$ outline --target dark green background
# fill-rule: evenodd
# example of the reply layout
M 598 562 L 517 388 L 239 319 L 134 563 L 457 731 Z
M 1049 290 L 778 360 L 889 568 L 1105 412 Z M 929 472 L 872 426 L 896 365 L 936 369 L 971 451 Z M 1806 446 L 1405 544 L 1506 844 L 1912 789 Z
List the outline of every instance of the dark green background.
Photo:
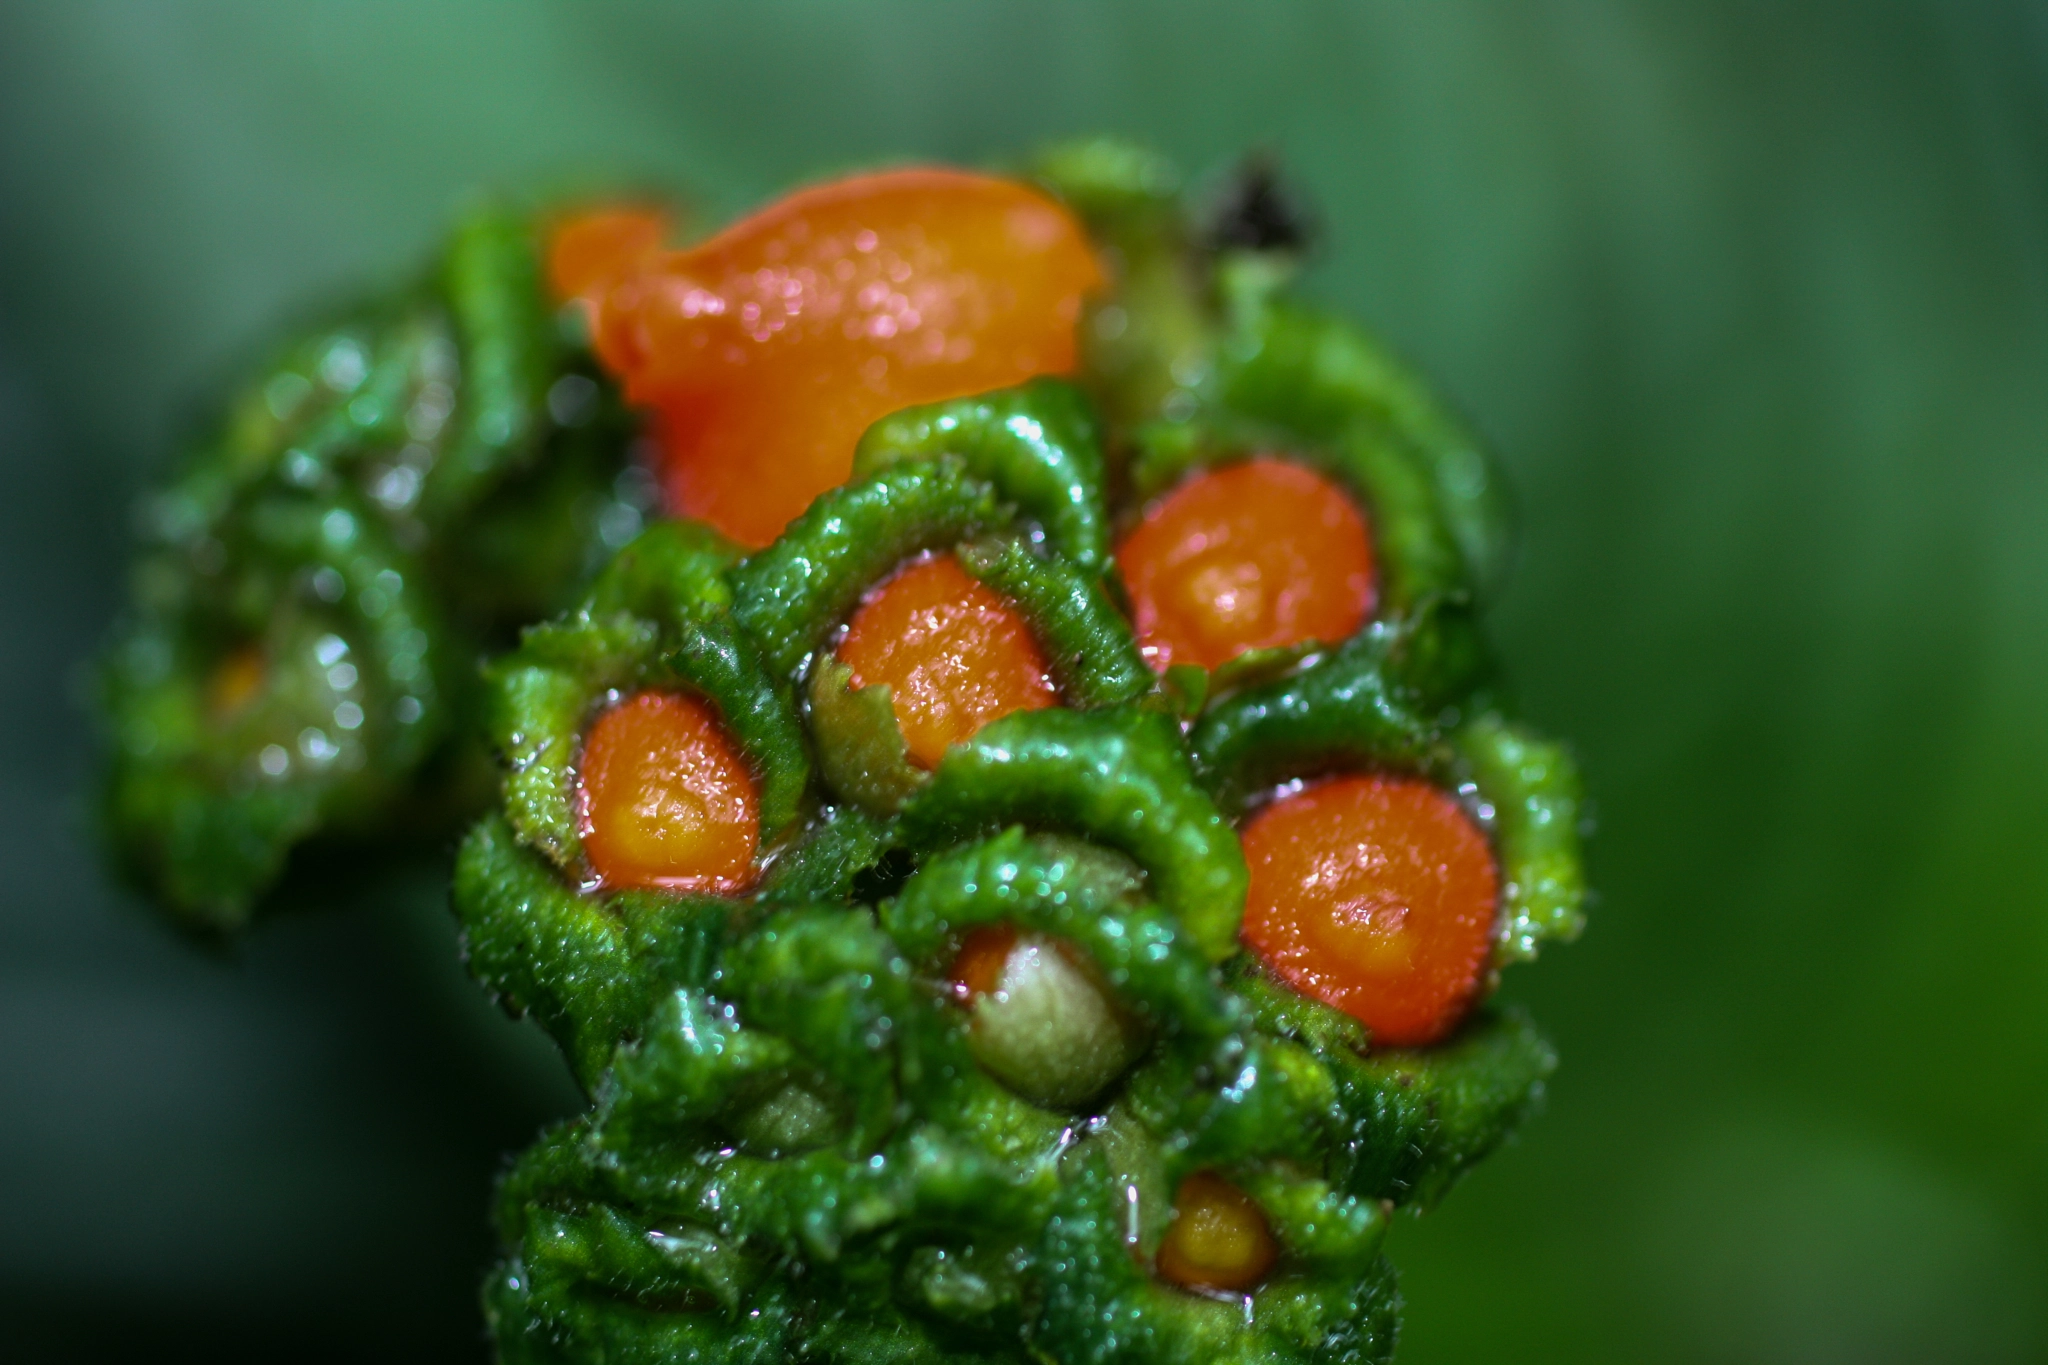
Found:
M 129 500 L 166 462 L 191 406 L 282 318 L 415 259 L 474 189 L 625 180 L 689 186 L 715 217 L 819 170 L 901 154 L 975 160 L 1085 129 L 1136 133 L 1203 171 L 1254 145 L 1281 151 L 1330 229 L 1314 287 L 1418 358 L 1498 442 L 1526 514 L 1518 577 L 1495 622 L 1532 718 L 1576 740 L 1599 804 L 1598 905 L 1588 938 L 1510 979 L 1563 1048 L 1549 1113 L 1432 1216 L 1395 1234 L 1411 1307 L 1404 1361 L 2011 1361 L 2048 1359 L 2048 366 L 2048 13 L 1987 4 L 856 4 L 88 4 L 11 0 L 0 9 L 0 1263 L 0 1350 L 15 1360 L 203 1350 L 214 1359 L 474 1359 L 487 1185 L 499 1158 L 570 1101 L 549 1055 L 466 986 L 431 875 L 360 885 L 341 867 L 310 870 L 317 907 L 276 922 L 232 958 L 206 958 L 160 931 L 98 873 L 84 810 L 90 760 L 76 677 L 117 600 Z

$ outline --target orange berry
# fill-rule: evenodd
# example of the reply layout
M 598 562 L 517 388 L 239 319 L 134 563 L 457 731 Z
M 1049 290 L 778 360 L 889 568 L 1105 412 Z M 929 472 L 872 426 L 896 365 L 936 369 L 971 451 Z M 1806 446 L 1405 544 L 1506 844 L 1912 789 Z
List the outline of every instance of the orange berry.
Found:
M 617 283 L 650 267 L 659 257 L 670 226 L 667 216 L 657 210 L 623 207 L 587 211 L 562 221 L 548 237 L 547 270 L 550 288 L 558 301 L 579 300 L 592 307 Z
M 1241 937 L 1284 981 L 1363 1022 L 1376 1045 L 1409 1046 L 1433 1042 L 1452 1030 L 1480 985 L 1493 940 L 1498 898 L 1497 870 L 1486 838 L 1454 800 L 1426 782 L 1406 777 L 1369 775 L 1335 778 L 1277 800 L 1253 817 L 1242 833 L 1250 880 Z
M 1011 712 L 1052 707 L 1058 700 L 1042 653 L 1028 625 L 1003 598 L 965 572 L 954 555 L 944 554 L 911 563 L 868 594 L 851 619 L 835 656 L 850 670 L 854 687 L 888 685 L 894 713 L 911 759 L 924 768 L 935 767 L 949 747 L 968 740 L 985 725 Z
M 1200 1171 L 1184 1179 L 1177 1192 L 1170 1222 L 1155 1259 L 1160 1276 L 1185 1288 L 1240 1293 L 1256 1287 L 1271 1270 L 1278 1257 L 1278 1247 L 1262 1210 L 1247 1194 L 1211 1171 Z
M 644 690 L 602 713 L 586 733 L 579 771 L 579 815 L 585 851 L 600 881 L 609 888 L 646 887 L 695 891 L 733 891 L 750 883 L 760 838 L 758 794 L 747 765 L 710 706 L 692 695 Z
M 918 168 L 854 177 L 799 191 L 692 248 L 659 254 L 603 291 L 596 308 L 595 344 L 632 401 L 656 408 L 670 509 L 704 519 L 743 545 L 764 546 L 824 491 L 846 480 L 857 440 L 874 420 L 904 407 L 977 393 L 1074 369 L 1082 298 L 1103 279 L 1081 226 L 1060 205 L 1021 183 L 962 171 Z
M 1311 469 L 1280 459 L 1261 457 L 1195 475 L 1154 503 L 1117 549 L 1117 562 L 1132 604 L 1134 625 L 1145 653 L 1159 671 L 1178 663 L 1213 668 L 1249 650 L 1321 641 L 1334 643 L 1352 635 L 1369 616 L 1374 602 L 1374 565 L 1370 537 L 1357 505 L 1341 487 Z

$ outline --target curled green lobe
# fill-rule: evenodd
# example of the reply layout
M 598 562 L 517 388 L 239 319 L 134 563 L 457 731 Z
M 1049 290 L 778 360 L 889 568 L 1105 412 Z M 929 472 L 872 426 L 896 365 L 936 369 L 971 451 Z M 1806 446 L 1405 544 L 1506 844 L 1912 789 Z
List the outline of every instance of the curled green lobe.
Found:
M 1255 794 L 1293 778 L 1349 768 L 1429 771 L 1448 759 L 1435 726 L 1417 715 L 1387 664 L 1400 632 L 1381 623 L 1371 627 L 1341 649 L 1291 675 L 1245 688 L 1214 704 L 1193 727 L 1188 741 L 1195 770 L 1225 808 L 1239 811 Z
M 400 781 L 441 738 L 447 723 L 434 654 L 442 624 L 413 561 L 363 507 L 339 492 L 324 500 L 292 488 L 259 489 L 208 541 L 221 563 L 209 574 L 162 560 L 144 570 L 159 577 L 162 596 L 115 649 L 102 676 L 102 695 L 116 743 L 106 800 L 111 829 L 133 871 L 161 890 L 189 925 L 228 930 L 243 922 L 255 891 L 276 877 L 291 846 L 327 822 L 355 819 L 398 797 Z M 247 670 L 246 695 L 222 696 L 235 670 Z
M 1586 890 L 1580 841 L 1583 801 L 1576 767 L 1563 745 L 1539 738 L 1492 712 L 1474 718 L 1451 738 L 1478 794 L 1492 809 L 1502 883 L 1503 912 L 1496 957 L 1505 962 L 1533 959 L 1542 940 L 1571 941 L 1584 927 Z
M 1018 612 L 1039 645 L 1064 705 L 1089 710 L 1133 701 L 1150 693 L 1155 682 L 1128 625 L 1105 595 L 1101 582 L 1059 559 L 1044 556 L 1017 535 L 983 536 L 958 546 L 958 558 L 967 572 L 997 593 Z M 821 774 L 833 790 L 877 815 L 895 814 L 931 777 L 910 760 L 886 685 L 854 687 L 851 669 L 822 651 L 810 663 L 807 697 Z
M 1454 544 L 1463 572 L 1483 595 L 1491 595 L 1503 577 L 1511 541 L 1511 517 L 1502 480 L 1482 444 L 1409 369 L 1378 343 L 1342 320 L 1290 301 L 1258 294 L 1234 321 L 1218 380 L 1222 401 L 1234 411 L 1299 432 L 1305 437 L 1374 452 L 1390 466 L 1399 459 L 1411 462 L 1425 476 L 1433 509 Z M 1417 508 L 1424 501 L 1420 492 L 1409 492 Z
M 754 639 L 769 670 L 777 679 L 793 679 L 807 658 L 855 607 L 863 593 L 907 558 L 927 549 L 949 546 L 1000 524 L 1003 519 L 993 487 L 969 477 L 958 461 L 907 463 L 821 495 L 776 541 L 732 569 L 736 616 Z
M 1234 1025 L 1235 1013 L 1213 979 L 1207 957 L 1143 893 L 1143 880 L 1125 859 L 1075 839 L 1012 831 L 929 859 L 880 912 L 883 925 L 912 960 L 932 961 L 956 935 L 982 924 L 1003 923 L 1064 938 L 1087 952 L 1117 997 L 1160 1028 L 1213 1040 Z
M 521 843 L 507 822 L 491 816 L 472 829 L 457 858 L 452 900 L 462 929 L 465 960 L 475 977 L 514 1015 L 531 1015 L 558 1043 L 585 1089 L 594 1088 L 620 1039 L 635 1035 L 661 995 L 679 985 L 707 983 L 715 967 L 730 906 L 717 898 L 650 892 L 589 896 L 564 883 L 554 864 Z
M 490 212 L 474 215 L 458 228 L 441 271 L 441 286 L 461 349 L 464 382 L 446 445 L 428 472 L 421 496 L 422 516 L 443 521 L 470 506 L 513 465 L 531 460 L 536 451 L 532 438 L 544 422 L 547 390 L 560 370 L 559 345 L 544 294 L 531 226 L 519 217 Z
M 1287 1254 L 1285 1265 L 1245 1302 L 1207 1298 L 1181 1291 L 1153 1279 L 1126 1241 L 1129 1184 L 1116 1175 L 1102 1152 L 1090 1143 L 1071 1158 L 1055 1216 L 1047 1223 L 1040 1257 L 1062 1272 L 1049 1278 L 1036 1327 L 1036 1344 L 1064 1365 L 1151 1365 L 1155 1362 L 1227 1362 L 1231 1365 L 1335 1361 L 1368 1365 L 1392 1358 L 1397 1307 L 1392 1271 L 1376 1253 L 1385 1225 L 1376 1208 L 1329 1200 L 1313 1189 L 1316 1182 L 1282 1182 L 1258 1192 Z
M 882 816 L 893 815 L 931 776 L 911 761 L 887 684 L 855 688 L 851 669 L 830 655 L 820 655 L 812 665 L 808 690 L 809 718 L 817 743 L 820 774 L 829 788 L 869 812 Z
M 997 488 L 1004 499 L 1042 527 L 1050 548 L 1084 574 L 1099 575 L 1107 565 L 1109 549 L 1104 497 L 1106 477 L 1097 420 L 1083 396 L 1072 386 L 1057 379 L 1038 379 L 1018 387 L 910 409 L 880 419 L 864 434 L 855 452 L 854 473 L 857 478 L 906 462 L 957 459 L 971 477 Z
M 1065 202 L 1087 226 L 1113 284 L 1105 296 L 1092 301 L 1080 328 L 1086 385 L 1113 429 L 1124 429 L 1191 404 L 1213 365 L 1218 317 L 1203 279 L 1206 263 L 1190 232 L 1179 199 L 1181 185 L 1174 169 L 1149 150 L 1111 139 L 1091 139 L 1052 148 L 1032 162 L 1031 174 Z
M 1125 619 L 1107 599 L 1100 580 L 1059 559 L 1041 555 L 1016 536 L 987 536 L 961 545 L 958 556 L 966 571 L 1012 604 L 1030 627 L 1043 653 L 1063 701 L 1072 708 L 1089 709 L 1133 701 L 1151 692 L 1155 680 Z
M 102 703 L 113 743 L 106 790 L 110 832 L 125 863 L 188 924 L 223 931 L 242 925 L 298 843 L 327 832 L 398 842 L 423 830 L 433 837 L 473 809 L 469 662 L 488 635 L 558 607 L 603 548 L 597 525 L 614 501 L 623 425 L 614 397 L 559 338 L 538 283 L 532 232 L 522 219 L 486 212 L 465 222 L 439 266 L 415 287 L 344 317 L 284 349 L 228 406 L 222 423 L 148 507 L 148 544 L 136 578 L 132 612 L 104 665 Z M 207 693 L 253 658 L 261 680 L 252 697 L 209 707 Z M 556 419 L 547 411 L 549 385 L 571 374 L 587 401 Z M 507 539 L 519 543 L 509 560 L 496 552 Z
M 1232 953 L 1244 903 L 1247 875 L 1237 837 L 1196 782 L 1181 751 L 1176 723 L 1159 713 L 1129 709 L 1082 712 L 1053 709 L 1014 714 L 994 722 L 948 754 L 900 817 L 905 837 L 915 846 L 933 848 L 1019 823 L 1037 829 L 1078 833 L 1125 853 L 1145 871 L 1153 897 L 1204 955 L 1218 961 Z

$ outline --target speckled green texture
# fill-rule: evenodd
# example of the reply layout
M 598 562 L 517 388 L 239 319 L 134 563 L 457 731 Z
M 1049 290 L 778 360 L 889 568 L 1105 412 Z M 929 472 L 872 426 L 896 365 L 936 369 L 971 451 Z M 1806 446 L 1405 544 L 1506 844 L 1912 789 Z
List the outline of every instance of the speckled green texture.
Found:
M 1433 1203 L 1536 1104 L 1555 1057 L 1525 1019 L 1480 1008 L 1441 1046 L 1378 1051 L 1357 1022 L 1280 984 L 1237 946 L 1248 875 L 1233 823 L 1280 784 L 1347 770 L 1415 772 L 1452 791 L 1493 839 L 1503 874 L 1502 962 L 1579 928 L 1577 786 L 1564 753 L 1502 717 L 1476 615 L 1505 547 L 1498 486 L 1462 428 L 1371 341 L 1279 297 L 1288 262 L 1273 252 L 1208 253 L 1149 157 L 1096 143 L 1041 163 L 1106 244 L 1119 291 L 1096 304 L 1082 388 L 1051 382 L 901 413 L 870 429 L 849 484 L 825 494 L 773 544 L 738 562 L 709 550 L 673 562 L 691 631 L 736 621 L 776 696 L 796 690 L 814 761 L 806 827 L 767 862 L 759 890 L 716 900 L 579 890 L 562 832 L 578 725 L 604 689 L 650 684 L 626 659 L 668 659 L 649 627 L 614 642 L 591 610 L 540 631 L 492 679 L 515 702 L 523 659 L 559 640 L 587 677 L 539 722 L 501 729 L 509 822 L 487 820 L 466 848 L 455 900 L 478 975 L 556 1034 L 594 1098 L 589 1114 L 545 1137 L 504 1182 L 500 1218 L 509 1251 L 486 1296 L 506 1361 L 1185 1362 L 1371 1363 L 1391 1356 L 1399 1302 L 1381 1244 L 1397 1206 Z M 1159 684 L 1119 610 L 1108 533 L 1181 476 L 1256 451 L 1307 461 L 1341 481 L 1369 516 L 1380 564 L 1378 610 L 1354 638 L 1268 653 Z M 830 645 L 865 593 L 909 558 L 944 549 L 1017 609 L 1045 650 L 1063 705 L 995 720 L 927 771 L 910 764 L 884 688 L 853 689 Z M 963 1006 L 948 981 L 966 936 L 992 924 L 1061 943 L 1125 1022 L 1086 1057 L 1042 1057 L 1072 1021 Z M 1215 1170 L 1256 1200 L 1282 1250 L 1275 1271 L 1248 1296 L 1191 1294 L 1151 1269 L 1181 1180 Z M 540 772 L 551 819 L 525 795 Z M 1100 1057 L 1131 1059 L 1103 1086 Z
M 520 623 L 559 609 L 607 551 L 604 532 L 639 512 L 614 492 L 630 426 L 607 385 L 560 329 L 537 284 L 534 237 L 523 218 L 484 212 L 462 224 L 438 265 L 415 287 L 307 335 L 231 398 L 218 430 L 192 452 L 183 475 L 147 503 L 130 607 L 100 673 L 110 761 L 104 803 L 111 840 L 128 871 L 188 927 L 220 932 L 242 924 L 298 843 L 337 832 L 374 846 L 422 829 L 445 831 L 476 800 L 463 780 L 475 691 L 468 672 L 474 653 Z
M 530 243 L 505 221 L 466 228 L 428 295 L 363 330 L 362 402 L 324 399 L 299 436 L 266 428 L 207 462 L 185 496 L 255 585 L 221 598 L 327 671 L 273 669 L 248 727 L 332 675 L 328 638 L 342 639 L 364 688 L 414 687 L 424 726 L 411 750 L 364 719 L 364 787 L 234 784 L 232 765 L 254 760 L 198 723 L 211 681 L 200 652 L 117 703 L 124 724 L 173 698 L 218 798 L 124 778 L 131 831 L 199 819 L 177 866 L 253 889 L 292 841 L 401 790 L 435 737 L 468 714 L 499 759 L 499 800 L 460 846 L 453 895 L 469 970 L 499 1001 L 555 1039 L 590 1104 L 517 1160 L 499 1189 L 504 1258 L 485 1288 L 485 1311 L 505 1362 L 1033 1362 L 1037 1365 L 1369 1365 L 1393 1353 L 1399 1300 L 1382 1244 L 1397 1208 L 1433 1204 L 1537 1104 L 1555 1057 L 1528 1021 L 1482 1003 L 1437 1047 L 1381 1050 L 1356 1021 L 1272 979 L 1237 941 L 1249 880 L 1237 824 L 1283 785 L 1357 770 L 1417 774 L 1452 793 L 1491 841 L 1502 877 L 1496 966 L 1581 927 L 1580 796 L 1568 755 L 1509 718 L 1479 623 L 1508 545 L 1500 484 L 1464 427 L 1374 341 L 1286 296 L 1296 245 L 1287 224 L 1231 221 L 1233 193 L 1192 214 L 1168 167 L 1118 143 L 1058 149 L 1030 169 L 1089 225 L 1113 283 L 1083 319 L 1083 373 L 895 413 L 860 441 L 852 475 L 751 555 L 692 522 L 662 522 L 637 534 L 594 579 L 555 565 L 550 609 L 469 681 L 478 606 L 513 575 L 492 492 L 562 477 L 562 393 L 608 403 L 539 303 Z M 1155 678 L 1130 632 L 1111 547 L 1151 499 L 1193 473 L 1257 453 L 1312 464 L 1352 493 L 1372 530 L 1379 596 L 1357 633 Z M 691 693 L 713 708 L 755 777 L 763 826 L 758 867 L 745 889 L 721 895 L 604 887 L 583 855 L 577 768 L 586 728 L 607 707 L 645 689 Z M 917 556 L 948 552 L 1016 610 L 1043 650 L 1061 705 L 997 719 L 925 770 L 908 759 L 886 689 L 855 689 L 832 647 L 867 593 Z M 1246 1294 L 1193 1293 L 1154 1269 L 1181 1182 L 1207 1170 L 1258 1205 L 1279 1249 L 1272 1273 Z M 353 469 L 379 441 L 426 440 L 395 415 L 439 345 L 462 361 L 463 397 L 404 517 L 365 504 L 380 486 L 288 471 Z M 1013 928 L 1059 963 L 1037 1007 L 1004 1011 L 952 981 L 962 943 L 986 925 Z M 211 581 L 189 547 L 157 575 L 188 595 Z M 625 427 L 602 427 L 622 461 Z

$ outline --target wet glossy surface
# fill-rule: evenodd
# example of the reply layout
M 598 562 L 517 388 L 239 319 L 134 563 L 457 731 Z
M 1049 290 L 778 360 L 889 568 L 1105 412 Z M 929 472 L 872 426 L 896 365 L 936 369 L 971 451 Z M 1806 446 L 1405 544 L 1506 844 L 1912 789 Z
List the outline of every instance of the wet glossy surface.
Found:
M 1312 470 L 1278 459 L 1260 458 L 1196 475 L 1155 502 L 1117 549 L 1117 561 L 1130 596 L 1136 629 L 1148 659 L 1160 670 L 1177 663 L 1213 668 L 1249 650 L 1342 639 L 1356 631 L 1371 612 L 1374 594 L 1374 563 L 1370 536 L 1358 508 L 1344 489 Z
M 757 791 L 738 751 L 710 708 L 698 699 L 673 693 L 641 692 L 603 713 L 587 733 L 579 775 L 581 825 L 585 851 L 597 875 L 608 888 L 653 887 L 687 890 L 732 890 L 750 881 L 760 836 Z
M 942 555 L 907 566 L 868 596 L 851 620 L 836 657 L 851 669 L 854 687 L 888 685 L 894 712 L 913 762 L 933 768 L 948 749 L 1004 715 L 1058 704 L 1042 653 L 1027 624 L 999 595 L 967 574 L 953 555 Z
M 908 169 L 836 181 L 791 195 L 694 247 L 646 258 L 641 230 L 620 219 L 570 249 L 570 277 L 595 298 L 596 345 L 633 400 L 656 410 L 669 505 L 753 547 L 768 542 L 819 493 L 847 478 L 857 438 L 875 419 L 907 406 L 977 393 L 1073 369 L 1082 297 L 1102 280 L 1079 224 L 1051 200 L 1016 182 L 954 170 Z
M 1242 936 L 1267 964 L 1294 987 L 1359 1019 L 1380 1047 L 1434 1042 L 1456 1024 L 1481 979 L 1492 939 L 1499 882 L 1487 839 L 1454 800 L 1422 780 L 1385 775 L 1336 778 L 1281 798 L 1252 818 L 1242 836 L 1251 878 Z

